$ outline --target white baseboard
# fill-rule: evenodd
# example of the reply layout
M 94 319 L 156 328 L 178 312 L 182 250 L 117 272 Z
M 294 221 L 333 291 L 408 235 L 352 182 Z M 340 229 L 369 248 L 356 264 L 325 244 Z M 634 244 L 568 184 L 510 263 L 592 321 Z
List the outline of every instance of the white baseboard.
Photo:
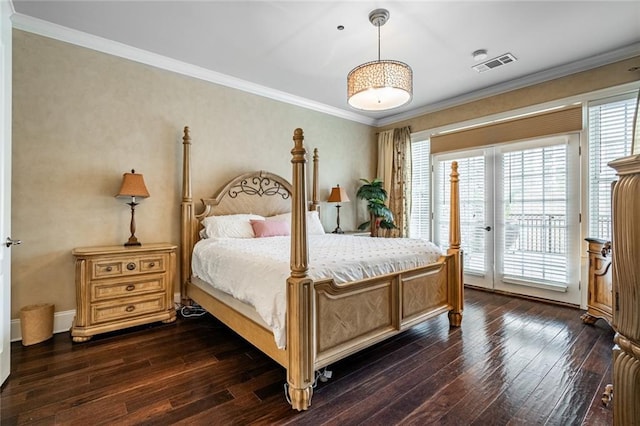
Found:
M 55 333 L 68 332 L 72 325 L 76 313 L 76 309 L 67 311 L 55 312 L 54 317 L 53 332 Z M 11 341 L 21 341 L 22 339 L 21 326 L 20 319 L 11 320 L 11 327 L 10 334 Z M 181 296 L 180 292 L 174 293 L 174 301 L 177 305 L 181 303 Z
M 67 332 L 70 330 L 76 311 L 74 310 L 70 310 L 68 311 L 54 312 L 54 317 L 53 332 L 56 333 Z M 15 319 L 11 321 L 11 327 L 10 334 L 11 341 L 22 341 L 21 324 L 20 319 Z

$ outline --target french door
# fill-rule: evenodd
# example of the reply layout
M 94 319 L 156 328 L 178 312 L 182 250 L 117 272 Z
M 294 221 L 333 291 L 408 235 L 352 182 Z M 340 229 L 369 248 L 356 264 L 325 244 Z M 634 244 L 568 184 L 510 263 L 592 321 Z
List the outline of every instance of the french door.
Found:
M 457 161 L 460 175 L 460 212 L 465 284 L 574 304 L 580 304 L 579 273 L 580 251 L 579 208 L 579 136 L 575 134 L 505 144 L 485 149 L 451 153 L 434 156 L 434 241 L 446 246 L 448 231 L 448 177 L 451 161 Z

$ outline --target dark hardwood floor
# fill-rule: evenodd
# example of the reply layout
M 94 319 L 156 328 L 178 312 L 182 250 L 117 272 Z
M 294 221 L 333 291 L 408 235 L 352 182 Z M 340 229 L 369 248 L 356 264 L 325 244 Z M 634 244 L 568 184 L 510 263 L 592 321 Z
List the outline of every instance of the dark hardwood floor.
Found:
M 468 289 L 462 328 L 449 329 L 446 314 L 330 366 L 334 377 L 317 385 L 310 410 L 300 413 L 291 410 L 284 397 L 285 371 L 210 316 L 182 319 L 171 325 L 158 324 L 94 337 L 90 342 L 74 344 L 66 332 L 46 342 L 24 348 L 19 342 L 12 343 L 12 372 L 0 395 L 1 424 L 73 424 L 84 425 L 167 424 L 222 425 L 230 424 L 451 425 L 603 425 L 612 424 L 612 408 L 603 407 L 600 399 L 605 385 L 611 381 L 612 329 L 601 320 L 592 326 L 582 324 L 579 310 Z

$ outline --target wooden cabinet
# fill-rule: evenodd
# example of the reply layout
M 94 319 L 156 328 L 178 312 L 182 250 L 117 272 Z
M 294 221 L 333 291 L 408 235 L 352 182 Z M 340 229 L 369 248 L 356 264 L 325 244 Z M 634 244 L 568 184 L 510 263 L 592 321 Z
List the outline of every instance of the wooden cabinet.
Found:
M 338 235 L 342 235 L 361 236 L 366 236 L 366 237 L 370 236 L 370 232 L 364 231 L 346 231 L 342 234 L 338 234 Z
M 613 240 L 613 264 L 612 269 L 614 304 L 612 325 L 616 333 L 614 338 L 615 346 L 613 352 L 613 395 L 614 411 L 613 415 L 614 425 L 640 425 L 640 212 L 640 155 L 620 158 L 608 164 L 616 170 L 619 178 L 614 186 L 612 196 Z M 633 142 L 640 143 L 640 139 Z
M 71 330 L 72 341 L 81 342 L 89 340 L 93 335 L 156 321 L 175 322 L 176 314 L 173 303 L 173 286 L 176 270 L 176 245 L 161 243 L 130 247 L 112 246 L 77 248 L 71 253 L 75 256 L 76 276 L 76 300 L 77 310 Z
M 600 318 L 605 319 L 610 325 L 612 322 L 612 283 L 611 242 L 600 239 L 592 238 L 587 238 L 588 246 L 589 264 L 588 287 L 587 312 L 581 317 L 582 321 L 588 324 L 592 324 Z

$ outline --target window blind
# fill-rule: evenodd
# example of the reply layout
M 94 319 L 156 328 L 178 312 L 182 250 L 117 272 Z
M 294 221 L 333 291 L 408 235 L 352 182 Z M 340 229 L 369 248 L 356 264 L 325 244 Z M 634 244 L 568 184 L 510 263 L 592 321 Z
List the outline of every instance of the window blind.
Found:
M 633 126 L 633 121 L 635 110 L 635 94 L 631 93 L 623 96 L 591 102 L 588 109 L 589 143 L 589 237 L 611 240 L 611 184 L 616 178 L 615 171 L 606 164 L 613 160 L 630 155 L 631 149 Z
M 430 188 L 431 184 L 430 147 L 430 142 L 428 138 L 427 140 L 416 141 L 411 143 L 412 169 L 412 193 L 411 214 L 409 236 L 413 238 L 423 238 L 431 240 L 430 223 L 431 205 L 430 201 L 431 193 Z
M 431 150 L 432 154 L 479 147 L 557 134 L 567 133 L 582 130 L 582 108 L 578 106 L 540 114 L 498 122 L 473 128 L 440 135 L 431 136 Z

